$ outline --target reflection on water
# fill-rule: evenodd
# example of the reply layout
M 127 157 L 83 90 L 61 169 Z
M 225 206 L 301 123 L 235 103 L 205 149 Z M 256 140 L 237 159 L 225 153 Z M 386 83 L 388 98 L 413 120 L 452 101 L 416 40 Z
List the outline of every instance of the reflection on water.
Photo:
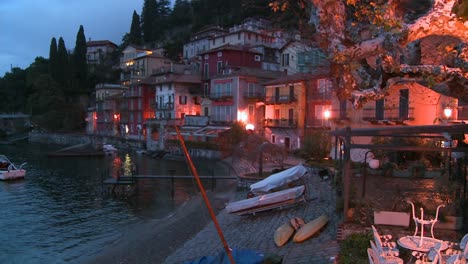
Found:
M 171 213 L 179 205 L 199 191 L 193 180 L 165 180 L 143 179 L 138 181 L 138 195 L 130 199 L 116 199 L 104 194 L 101 179 L 108 176 L 116 166 L 120 165 L 119 171 L 128 176 L 136 167 L 139 174 L 167 175 L 170 170 L 174 170 L 175 175 L 188 175 L 187 167 L 184 162 L 157 160 L 144 156 L 125 153 L 107 157 L 80 158 L 60 157 L 48 158 L 47 153 L 60 147 L 22 143 L 14 146 L 2 146 L 1 152 L 18 164 L 28 162 L 25 168 L 27 172 L 26 179 L 12 182 L 0 182 L 0 224 L 3 228 L 0 234 L 0 263 L 75 263 L 79 257 L 86 256 L 98 251 L 105 245 L 119 237 L 121 230 L 128 225 L 150 218 L 161 218 Z M 199 174 L 206 175 L 213 169 L 213 162 L 197 162 Z M 219 175 L 227 175 L 225 167 L 217 167 L 214 172 Z M 209 181 L 206 186 L 211 186 Z

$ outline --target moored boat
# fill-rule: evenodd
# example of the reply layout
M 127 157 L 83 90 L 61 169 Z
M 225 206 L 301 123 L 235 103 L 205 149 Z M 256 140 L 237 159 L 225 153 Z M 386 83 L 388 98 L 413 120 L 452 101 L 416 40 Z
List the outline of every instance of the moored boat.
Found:
M 26 174 L 26 170 L 22 168 L 26 163 L 21 164 L 19 167 L 17 166 L 12 162 L 4 155 L 0 155 L 0 180 L 10 180 L 24 178 Z

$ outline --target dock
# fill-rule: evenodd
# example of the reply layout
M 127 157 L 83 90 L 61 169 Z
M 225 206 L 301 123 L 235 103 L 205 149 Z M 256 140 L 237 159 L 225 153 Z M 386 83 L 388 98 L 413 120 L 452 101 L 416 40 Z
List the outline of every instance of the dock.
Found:
M 104 185 L 105 184 L 118 185 L 129 185 L 133 184 L 139 179 L 169 179 L 173 180 L 182 179 L 194 179 L 195 177 L 191 175 L 135 175 L 131 176 L 123 176 L 118 179 L 118 180 L 114 178 L 110 178 L 103 180 Z M 234 176 L 199 176 L 200 179 L 217 180 L 230 180 L 228 179 L 234 180 L 238 178 Z

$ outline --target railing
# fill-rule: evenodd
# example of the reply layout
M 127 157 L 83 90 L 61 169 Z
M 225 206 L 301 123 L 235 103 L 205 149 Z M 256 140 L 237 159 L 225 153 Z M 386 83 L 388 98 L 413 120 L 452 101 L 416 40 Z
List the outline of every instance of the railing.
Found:
M 267 104 L 278 104 L 291 103 L 296 101 L 297 100 L 294 96 L 286 95 L 280 95 L 278 96 L 272 96 L 266 97 L 265 102 Z
M 130 97 L 142 97 L 142 93 L 140 92 L 132 91 L 128 91 L 126 92 L 125 93 L 125 97 L 129 98 Z
M 174 103 L 165 103 L 163 104 L 157 104 L 156 106 L 156 110 L 173 110 L 174 108 Z
M 233 98 L 232 93 L 228 92 L 213 93 L 213 92 L 208 96 L 213 100 L 232 100 Z
M 266 119 L 265 122 L 265 126 L 270 127 L 297 127 L 297 119 Z
M 378 121 L 380 120 L 395 121 L 414 120 L 414 108 L 409 108 L 407 112 L 408 112 L 408 116 L 406 117 L 400 117 L 400 110 L 397 106 L 393 108 L 385 108 L 383 112 L 383 118 L 381 119 L 376 117 L 376 109 L 374 108 L 364 108 L 363 111 L 363 120 L 370 121 Z
M 243 96 L 246 100 L 247 99 L 264 100 L 265 96 L 266 95 L 262 92 L 244 92 Z

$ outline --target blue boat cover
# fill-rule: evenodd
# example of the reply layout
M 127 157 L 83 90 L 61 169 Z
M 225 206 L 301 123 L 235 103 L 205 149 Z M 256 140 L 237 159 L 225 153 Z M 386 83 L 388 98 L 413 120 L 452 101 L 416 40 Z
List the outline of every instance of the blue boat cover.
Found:
M 231 252 L 236 264 L 259 264 L 263 263 L 265 257 L 263 253 L 257 252 L 253 250 L 245 249 L 233 249 Z M 195 261 L 188 262 L 184 262 L 184 264 L 230 264 L 229 258 L 225 250 L 221 250 L 216 256 L 204 256 L 199 259 Z

